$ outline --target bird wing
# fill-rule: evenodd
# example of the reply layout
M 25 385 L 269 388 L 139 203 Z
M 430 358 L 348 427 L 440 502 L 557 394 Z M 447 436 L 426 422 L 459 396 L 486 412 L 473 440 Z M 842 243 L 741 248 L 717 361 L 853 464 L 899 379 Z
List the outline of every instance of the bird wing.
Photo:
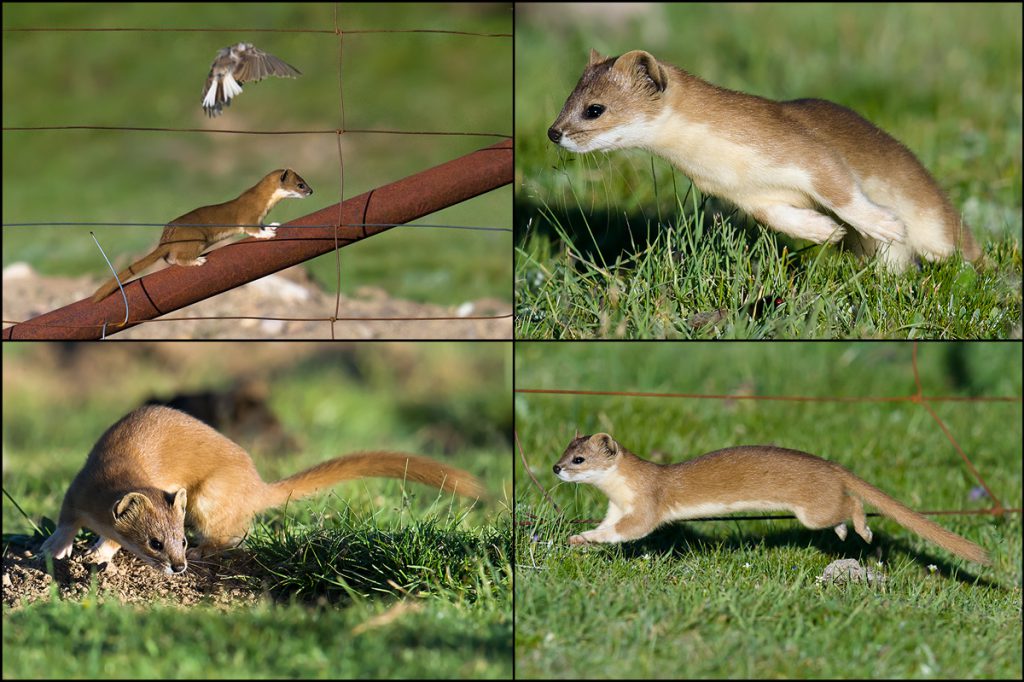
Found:
M 233 61 L 230 57 L 233 46 L 228 46 L 218 51 L 217 55 L 213 61 L 205 83 L 203 87 L 203 96 L 206 97 L 209 92 L 214 80 L 215 76 L 219 78 L 229 69 Z
M 258 81 L 268 76 L 286 77 L 293 78 L 301 75 L 301 71 L 270 54 L 249 45 L 245 50 L 236 53 L 238 60 L 233 73 L 234 78 L 239 82 Z

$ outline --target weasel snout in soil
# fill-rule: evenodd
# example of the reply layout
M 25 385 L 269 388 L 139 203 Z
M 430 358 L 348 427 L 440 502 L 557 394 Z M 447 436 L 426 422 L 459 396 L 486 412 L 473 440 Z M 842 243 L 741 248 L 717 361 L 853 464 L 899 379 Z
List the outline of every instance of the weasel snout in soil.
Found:
M 240 544 L 256 513 L 314 493 L 342 481 L 367 477 L 386 477 L 411 480 L 472 498 L 484 495 L 480 482 L 467 472 L 421 456 L 392 452 L 365 452 L 332 459 L 274 483 L 264 483 L 245 450 L 204 423 L 177 410 L 159 406 L 144 406 L 127 415 L 103 433 L 65 494 L 56 531 L 42 544 L 42 551 L 57 558 L 69 557 L 78 528 L 86 526 L 101 536 L 92 550 L 96 563 L 109 562 L 121 546 L 152 566 L 167 573 L 179 573 L 187 569 L 185 525 L 195 530 L 199 545 L 189 554 L 200 556 Z

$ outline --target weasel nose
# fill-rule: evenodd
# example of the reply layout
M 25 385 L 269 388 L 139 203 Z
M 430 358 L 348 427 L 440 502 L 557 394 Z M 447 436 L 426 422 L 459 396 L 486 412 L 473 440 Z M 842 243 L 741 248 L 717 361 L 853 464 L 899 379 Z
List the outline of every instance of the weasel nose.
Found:
M 547 134 L 551 141 L 557 144 L 560 140 L 562 136 L 562 132 L 553 127 L 548 129 Z
M 561 471 L 561 467 L 557 464 L 553 466 L 553 471 L 556 475 Z

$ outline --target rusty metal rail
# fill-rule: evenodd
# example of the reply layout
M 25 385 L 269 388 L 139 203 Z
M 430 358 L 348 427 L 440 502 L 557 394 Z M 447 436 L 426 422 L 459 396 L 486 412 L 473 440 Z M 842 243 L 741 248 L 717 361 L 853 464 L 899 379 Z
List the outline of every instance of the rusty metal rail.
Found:
M 296 219 L 278 228 L 277 236 L 270 240 L 246 239 L 213 251 L 204 266 L 183 272 L 182 268 L 170 267 L 129 283 L 124 288 L 132 317 L 124 325 L 124 301 L 118 292 L 98 303 L 85 299 L 3 330 L 3 340 L 44 339 L 99 339 L 104 332 L 108 335 L 170 312 L 350 244 L 510 183 L 513 177 L 512 140 L 507 140 Z M 336 224 L 340 227 L 312 227 Z

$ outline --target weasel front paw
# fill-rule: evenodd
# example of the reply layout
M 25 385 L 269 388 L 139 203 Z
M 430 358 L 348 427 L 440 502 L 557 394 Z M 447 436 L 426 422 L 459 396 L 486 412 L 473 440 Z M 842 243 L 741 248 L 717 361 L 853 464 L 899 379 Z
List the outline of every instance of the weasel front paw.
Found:
M 273 238 L 276 234 L 277 227 L 279 226 L 279 223 L 271 223 L 273 224 L 263 227 L 257 234 L 253 236 L 258 239 L 266 239 Z
M 887 213 L 880 219 L 864 225 L 865 229 L 857 229 L 863 234 L 868 237 L 872 238 L 883 243 L 902 243 L 905 239 L 906 230 L 905 225 L 897 216 Z
M 817 231 L 811 239 L 814 243 L 821 244 L 827 243 L 832 244 L 837 244 L 842 241 L 845 235 L 845 230 L 840 226 L 832 224 L 834 226 L 829 226 Z
M 581 545 L 588 544 L 588 540 L 582 535 L 578 534 L 579 535 L 574 535 L 569 538 L 569 545 Z

